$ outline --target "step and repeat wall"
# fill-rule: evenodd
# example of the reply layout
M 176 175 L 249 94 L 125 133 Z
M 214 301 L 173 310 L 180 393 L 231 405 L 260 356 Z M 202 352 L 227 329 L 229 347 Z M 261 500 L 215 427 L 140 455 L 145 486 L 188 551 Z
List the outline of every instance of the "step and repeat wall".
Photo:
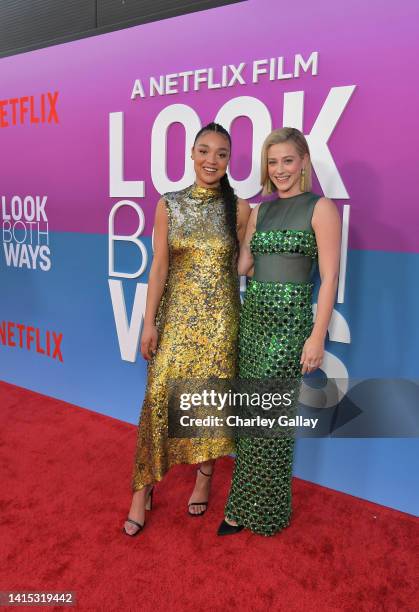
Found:
M 160 194 L 188 186 L 194 178 L 190 149 L 199 127 L 215 119 L 232 132 L 233 148 L 229 173 L 237 194 L 252 203 L 260 202 L 260 147 L 272 128 L 295 126 L 307 134 L 315 177 L 314 190 L 336 200 L 343 219 L 341 266 L 338 296 L 329 331 L 324 373 L 342 379 L 418 379 L 419 239 L 418 188 L 416 178 L 419 93 L 418 76 L 413 60 L 419 46 L 415 32 L 419 9 L 413 0 L 404 1 L 403 12 L 392 2 L 352 3 L 344 9 L 331 0 L 303 1 L 294 6 L 262 0 L 251 1 L 135 27 L 0 60 L 0 379 L 134 424 L 138 421 L 146 381 L 146 365 L 139 352 L 148 275 L 152 256 L 152 233 L 155 207 Z M 395 438 L 387 437 L 297 440 L 295 474 L 309 480 L 415 514 L 419 505 L 417 481 L 418 438 Z M 381 391 L 384 410 L 399 413 L 404 399 Z

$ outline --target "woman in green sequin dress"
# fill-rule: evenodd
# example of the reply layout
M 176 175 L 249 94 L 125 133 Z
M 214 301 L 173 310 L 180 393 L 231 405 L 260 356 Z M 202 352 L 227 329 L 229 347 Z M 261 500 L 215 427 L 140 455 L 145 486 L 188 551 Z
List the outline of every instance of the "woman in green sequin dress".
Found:
M 340 246 L 340 218 L 333 201 L 311 193 L 311 167 L 308 145 L 302 133 L 292 127 L 273 131 L 265 141 L 262 153 L 262 182 L 264 195 L 277 191 L 278 199 L 264 202 L 254 208 L 251 214 L 240 254 L 239 273 L 253 277 L 248 284 L 240 318 L 239 345 L 239 374 L 241 378 L 300 380 L 304 373 L 313 371 L 321 365 L 324 352 L 324 342 L 335 299 L 338 278 Z M 290 435 L 273 438 L 263 437 L 239 437 L 237 441 L 237 454 L 231 489 L 225 511 L 225 520 L 221 523 L 218 535 L 229 535 L 246 528 L 263 535 L 273 535 L 289 524 L 291 513 L 291 485 L 294 438 Z M 316 318 L 314 325 L 312 311 L 312 274 L 318 258 L 321 279 Z M 293 390 L 298 397 L 299 382 Z

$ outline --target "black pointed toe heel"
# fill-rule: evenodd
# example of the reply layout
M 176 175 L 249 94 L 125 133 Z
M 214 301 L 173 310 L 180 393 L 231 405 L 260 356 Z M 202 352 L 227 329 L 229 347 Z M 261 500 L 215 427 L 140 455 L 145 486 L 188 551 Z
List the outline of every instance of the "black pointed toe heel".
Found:
M 223 520 L 219 526 L 217 533 L 218 536 L 232 535 L 238 533 L 244 529 L 244 526 L 238 525 L 237 526 L 231 525 L 224 520 Z

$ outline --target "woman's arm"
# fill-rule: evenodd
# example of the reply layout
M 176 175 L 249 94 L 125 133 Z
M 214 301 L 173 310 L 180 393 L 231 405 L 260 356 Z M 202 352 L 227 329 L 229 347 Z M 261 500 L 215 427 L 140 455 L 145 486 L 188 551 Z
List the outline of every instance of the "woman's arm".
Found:
M 258 211 L 260 205 L 256 205 L 252 210 L 248 219 L 247 225 L 241 245 L 238 263 L 238 275 L 247 275 L 249 276 L 253 274 L 253 268 L 254 262 L 252 254 L 250 250 L 250 241 L 256 229 L 256 223 Z
M 312 220 L 312 226 L 315 233 L 318 248 L 319 270 L 321 282 L 318 297 L 316 317 L 312 332 L 304 346 L 301 357 L 302 373 L 310 372 L 320 367 L 324 354 L 324 344 L 335 301 L 339 274 L 339 269 L 341 234 L 341 223 L 339 214 L 334 203 L 329 198 L 320 198 L 314 209 Z
M 157 348 L 158 334 L 155 325 L 155 319 L 157 311 L 164 289 L 167 278 L 169 265 L 168 234 L 168 216 L 165 203 L 162 197 L 158 203 L 156 208 L 154 228 L 154 253 L 149 275 L 144 323 L 141 341 L 141 352 L 144 358 L 149 360 Z
M 251 212 L 251 208 L 246 200 L 239 198 L 237 200 L 238 207 L 237 214 L 237 238 L 239 242 L 239 245 L 241 245 L 243 241 L 249 217 Z

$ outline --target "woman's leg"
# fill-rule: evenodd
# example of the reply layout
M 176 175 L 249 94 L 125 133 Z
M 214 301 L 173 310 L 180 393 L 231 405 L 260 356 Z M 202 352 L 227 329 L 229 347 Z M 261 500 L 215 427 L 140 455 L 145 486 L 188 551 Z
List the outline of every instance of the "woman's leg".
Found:
M 131 506 L 128 514 L 128 518 L 144 526 L 145 518 L 145 513 L 146 505 L 153 485 L 148 485 L 133 493 Z M 140 528 L 127 520 L 124 525 L 125 530 L 128 535 L 134 535 Z
M 212 473 L 214 468 L 215 460 L 209 460 L 201 463 L 197 471 L 195 486 L 188 503 L 189 507 L 189 514 L 202 514 L 207 509 L 205 504 L 199 504 L 199 502 L 208 502 L 210 490 Z

